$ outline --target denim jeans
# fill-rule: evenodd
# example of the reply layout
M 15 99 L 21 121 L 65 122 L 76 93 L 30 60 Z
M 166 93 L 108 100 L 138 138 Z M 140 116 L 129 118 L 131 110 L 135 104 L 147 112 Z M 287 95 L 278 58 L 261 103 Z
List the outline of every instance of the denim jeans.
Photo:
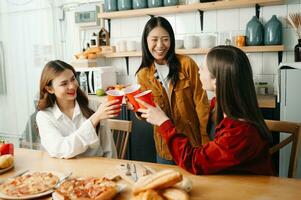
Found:
M 157 153 L 156 159 L 157 163 L 164 164 L 172 165 L 176 165 L 174 161 L 172 160 L 167 160 L 163 158 L 161 158 Z

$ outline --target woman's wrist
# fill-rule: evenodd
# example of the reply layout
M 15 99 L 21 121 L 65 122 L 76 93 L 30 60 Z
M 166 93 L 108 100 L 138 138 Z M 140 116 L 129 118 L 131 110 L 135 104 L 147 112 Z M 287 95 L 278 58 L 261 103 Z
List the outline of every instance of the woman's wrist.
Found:
M 89 118 L 94 128 L 96 128 L 96 127 L 100 121 L 100 120 L 97 116 L 95 112 L 94 114 L 92 114 L 90 118 Z

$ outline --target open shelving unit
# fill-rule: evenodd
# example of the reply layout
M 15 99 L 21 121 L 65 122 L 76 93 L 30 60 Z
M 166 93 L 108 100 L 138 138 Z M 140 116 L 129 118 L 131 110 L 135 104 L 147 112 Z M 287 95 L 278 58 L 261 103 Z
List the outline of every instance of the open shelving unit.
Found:
M 126 18 L 144 16 L 151 15 L 149 16 L 177 13 L 191 12 L 198 11 L 204 11 L 224 9 L 241 8 L 259 6 L 278 5 L 283 4 L 284 0 L 225 0 L 221 1 L 218 1 L 202 3 L 192 4 L 186 5 L 182 5 L 163 7 L 150 8 L 130 10 L 123 11 L 107 12 L 100 13 L 97 17 L 107 19 L 122 18 Z
M 247 53 L 258 52 L 280 52 L 284 50 L 284 45 L 271 45 L 269 46 L 248 46 L 240 47 L 243 51 Z M 140 51 L 132 51 L 128 52 L 124 52 L 108 53 L 101 54 L 100 52 L 97 56 L 97 57 L 102 58 L 114 58 L 133 57 L 138 57 L 142 56 L 142 52 Z M 207 52 L 211 49 L 198 48 L 194 48 L 196 49 L 176 49 L 176 53 L 180 54 L 191 55 L 199 55 L 209 53 Z

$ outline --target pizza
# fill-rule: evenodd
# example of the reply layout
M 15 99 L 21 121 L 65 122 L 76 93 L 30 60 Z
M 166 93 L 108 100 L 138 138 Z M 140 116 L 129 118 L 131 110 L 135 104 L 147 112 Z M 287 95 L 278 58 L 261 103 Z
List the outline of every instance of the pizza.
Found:
M 50 172 L 35 172 L 33 173 L 29 173 L 9 180 L 1 185 L 0 186 L 0 192 L 8 196 L 13 197 L 22 197 L 29 196 L 45 192 L 51 190 L 59 181 L 59 177 Z
M 82 199 L 86 200 L 90 199 L 97 200 L 110 200 L 114 198 L 118 192 L 118 188 L 116 183 L 115 182 L 105 178 L 97 178 L 92 177 L 88 178 L 72 178 L 65 181 L 55 190 L 55 192 L 54 196 L 56 197 L 55 199 L 65 200 L 78 199 Z

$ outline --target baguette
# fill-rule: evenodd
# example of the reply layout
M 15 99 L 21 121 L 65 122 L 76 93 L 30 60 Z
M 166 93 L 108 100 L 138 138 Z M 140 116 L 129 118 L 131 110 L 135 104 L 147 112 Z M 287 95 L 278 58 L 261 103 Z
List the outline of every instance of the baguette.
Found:
M 164 189 L 160 191 L 160 194 L 165 198 L 168 200 L 189 200 L 189 195 L 183 190 L 175 188 L 166 188 L 168 189 Z
M 137 195 L 132 198 L 131 200 L 164 200 L 162 196 L 161 196 L 154 190 L 147 190 L 143 192 L 141 192 Z
M 151 189 L 162 189 L 170 187 L 174 185 L 182 180 L 182 175 L 180 172 L 173 170 L 169 169 L 167 170 L 163 170 L 153 174 L 146 176 L 140 178 L 135 184 L 133 188 L 133 193 L 136 194 Z

